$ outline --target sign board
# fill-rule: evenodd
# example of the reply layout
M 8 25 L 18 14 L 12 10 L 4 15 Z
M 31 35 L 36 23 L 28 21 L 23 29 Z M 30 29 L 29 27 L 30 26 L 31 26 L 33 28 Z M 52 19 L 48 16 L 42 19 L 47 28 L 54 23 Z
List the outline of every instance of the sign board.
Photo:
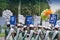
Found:
M 31 16 L 26 16 L 26 19 L 25 24 L 27 25 L 34 24 L 33 17 Z
M 42 22 L 42 26 L 44 26 L 48 27 L 50 25 L 49 21 L 47 21 L 43 20 Z
M 57 20 L 57 14 L 50 14 L 50 19 L 49 23 L 52 24 L 54 24 L 55 27 Z
M 10 19 L 10 24 L 15 25 L 16 25 L 16 16 L 11 16 Z
M 1 17 L 0 18 L 0 25 L 5 25 L 6 21 L 5 22 L 5 18 Z
M 59 26 L 60 28 L 60 20 L 58 20 L 56 24 L 57 26 L 55 27 Z
M 34 24 L 36 27 L 39 23 L 40 25 L 41 17 L 40 16 L 34 16 Z
M 24 24 L 25 24 L 25 17 L 22 15 L 18 14 L 18 22 Z
M 47 21 L 45 24 L 46 27 L 49 27 L 50 23 Z

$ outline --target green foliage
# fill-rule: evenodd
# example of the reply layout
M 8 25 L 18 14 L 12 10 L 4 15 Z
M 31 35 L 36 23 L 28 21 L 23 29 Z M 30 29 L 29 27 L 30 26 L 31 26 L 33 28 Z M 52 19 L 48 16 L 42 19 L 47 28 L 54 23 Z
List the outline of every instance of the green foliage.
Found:
M 0 17 L 2 15 L 2 11 L 6 9 L 7 9 L 11 10 L 14 14 L 15 15 L 19 14 L 18 13 L 18 9 L 19 1 L 21 1 L 21 14 L 25 15 L 23 16 L 30 15 L 35 15 L 33 14 L 39 15 L 44 9 L 49 8 L 49 6 L 47 2 L 45 1 L 47 0 L 0 0 Z
M 41 12 L 46 9 L 50 8 L 46 0 L 41 0 L 40 2 L 41 6 L 40 4 L 41 10 Z
M 58 10 L 55 12 L 58 16 L 58 20 L 60 20 L 60 10 Z
M 22 11 L 21 10 L 22 14 L 26 15 L 24 16 L 29 15 L 33 15 L 37 13 L 38 13 L 38 7 L 39 9 L 38 0 L 25 0 L 27 1 L 22 0 L 22 9 L 21 7 Z
M 9 5 L 7 4 L 7 0 L 0 0 L 0 17 L 2 14 L 2 12 L 5 8 L 6 10 Z

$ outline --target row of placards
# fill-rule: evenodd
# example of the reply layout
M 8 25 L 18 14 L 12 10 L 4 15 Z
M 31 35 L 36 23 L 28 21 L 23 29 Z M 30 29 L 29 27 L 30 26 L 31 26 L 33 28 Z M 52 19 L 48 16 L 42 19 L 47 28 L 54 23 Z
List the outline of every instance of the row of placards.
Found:
M 33 16 L 35 17 L 31 16 L 26 16 L 26 18 L 22 15 L 18 14 L 18 22 L 22 22 L 20 23 L 28 25 L 31 24 L 37 25 L 40 24 L 41 18 L 40 16 Z M 8 10 L 4 10 L 2 14 L 2 17 L 6 18 L 5 19 L 5 21 L 10 21 L 11 24 L 15 25 L 16 23 L 16 16 L 13 16 L 13 14 L 10 10 L 6 9 Z M 57 19 L 57 14 L 51 14 L 50 17 L 49 23 L 52 24 L 54 24 L 55 27 Z
M 30 24 L 34 24 L 35 26 L 39 24 L 40 24 L 41 17 L 39 16 L 33 16 L 35 17 L 31 16 L 26 16 L 26 20 L 25 17 L 23 15 L 19 15 L 18 19 L 20 20 L 17 20 L 23 24 L 29 25 Z M 49 23 L 56 25 L 57 19 L 57 14 L 51 14 L 50 17 Z M 16 16 L 11 16 L 10 19 L 10 24 L 11 24 L 15 25 L 16 23 Z M 1 17 L 0 18 L 0 25 L 1 25 L 5 24 L 5 19 Z M 3 19 L 4 21 L 2 21 Z M 44 26 L 44 23 L 43 24 Z
M 26 25 L 34 24 L 34 22 L 39 24 L 40 22 L 40 18 L 39 20 L 40 15 L 39 18 L 37 15 L 35 21 L 33 17 L 34 16 L 26 16 L 26 17 L 25 21 L 22 15 L 21 17 L 20 15 L 19 22 L 22 22 L 24 25 L 24 20 Z M 57 19 L 57 14 L 51 14 L 50 17 L 49 23 L 56 25 Z M 16 16 L 11 16 L 10 19 L 10 23 L 14 25 L 16 24 Z
M 35 23 L 33 21 L 33 17 L 31 16 L 27 16 L 26 19 L 25 25 L 26 24 L 27 25 Z M 15 25 L 16 25 L 16 16 L 11 16 L 10 19 L 10 24 Z M 22 19 L 24 18 L 20 18 L 19 21 L 19 23 L 20 21 L 23 25 L 25 20 Z

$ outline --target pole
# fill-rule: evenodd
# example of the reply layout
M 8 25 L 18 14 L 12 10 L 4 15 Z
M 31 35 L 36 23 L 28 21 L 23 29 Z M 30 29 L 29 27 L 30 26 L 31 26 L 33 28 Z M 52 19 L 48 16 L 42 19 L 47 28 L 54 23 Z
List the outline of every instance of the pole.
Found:
M 18 14 L 21 14 L 21 0 L 19 0 L 18 12 Z
M 39 1 L 39 16 L 41 16 L 41 10 L 42 12 L 41 8 L 41 5 L 40 0 Z M 42 19 L 41 17 L 40 25 L 42 25 Z

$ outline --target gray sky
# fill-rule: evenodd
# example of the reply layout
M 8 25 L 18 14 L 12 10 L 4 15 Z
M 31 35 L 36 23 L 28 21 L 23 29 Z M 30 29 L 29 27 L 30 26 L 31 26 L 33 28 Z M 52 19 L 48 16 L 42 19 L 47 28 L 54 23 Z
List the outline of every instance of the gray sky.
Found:
M 60 0 L 47 0 L 49 4 L 51 9 L 52 9 L 53 13 L 57 11 L 55 10 L 59 10 L 60 8 Z

